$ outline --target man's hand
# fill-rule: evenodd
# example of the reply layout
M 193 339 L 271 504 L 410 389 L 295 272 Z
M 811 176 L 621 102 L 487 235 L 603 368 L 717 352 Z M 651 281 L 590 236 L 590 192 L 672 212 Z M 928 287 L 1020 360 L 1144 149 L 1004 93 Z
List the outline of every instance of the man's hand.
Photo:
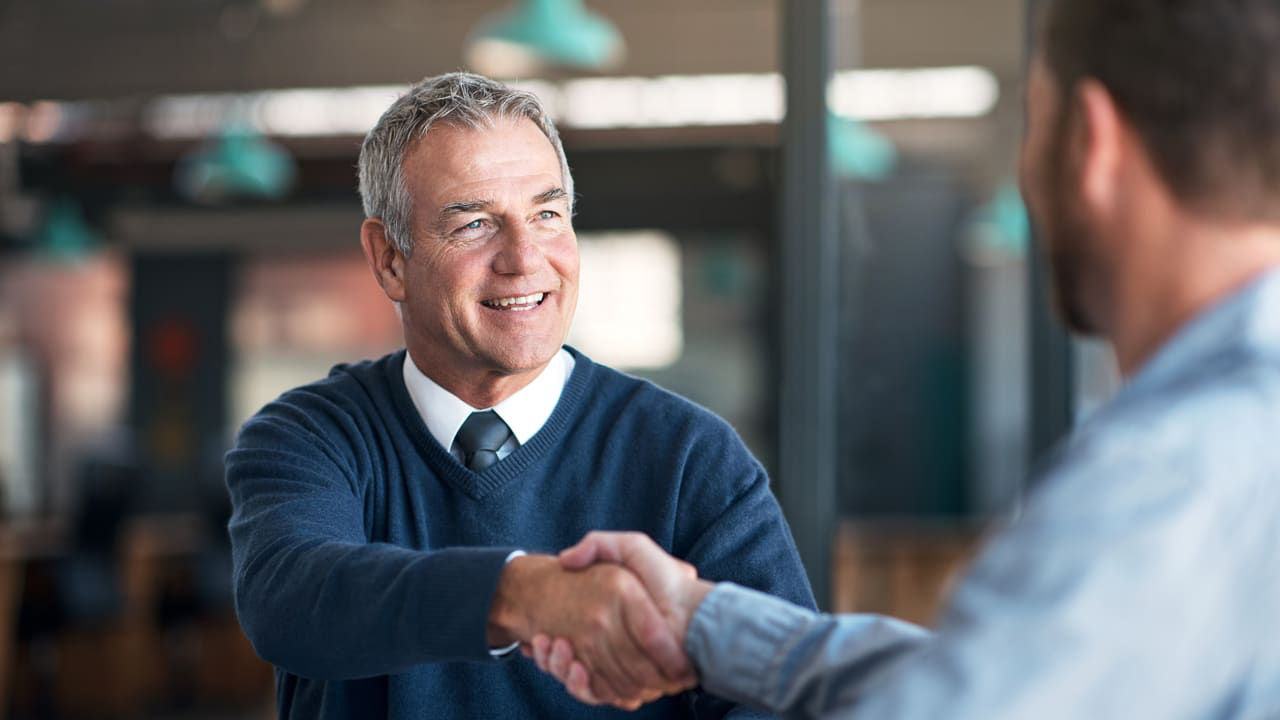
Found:
M 592 699 L 632 710 L 664 694 L 685 689 L 693 684 L 693 674 L 682 648 L 682 639 L 677 639 L 641 582 L 630 572 L 616 565 L 604 564 L 570 570 L 554 557 L 530 555 L 512 559 L 502 571 L 490 613 L 489 642 L 494 647 L 517 641 L 528 647 L 536 634 L 560 638 L 575 656 L 582 672 L 590 675 L 584 686 Z
M 677 639 L 680 656 L 688 663 L 682 648 L 690 619 L 712 585 L 697 578 L 696 569 L 689 564 L 670 556 L 648 537 L 640 533 L 592 532 L 576 545 L 560 553 L 560 562 L 567 570 L 598 569 L 600 562 L 621 565 L 636 575 L 656 604 L 672 634 Z M 597 694 L 593 668 L 575 653 L 576 646 L 565 638 L 540 632 L 525 649 L 526 654 L 531 655 L 540 668 L 560 680 L 571 694 L 582 702 L 618 704 Z M 658 692 L 669 695 L 670 689 L 650 686 L 647 694 Z M 694 683 L 695 677 L 688 685 L 678 689 L 686 689 Z

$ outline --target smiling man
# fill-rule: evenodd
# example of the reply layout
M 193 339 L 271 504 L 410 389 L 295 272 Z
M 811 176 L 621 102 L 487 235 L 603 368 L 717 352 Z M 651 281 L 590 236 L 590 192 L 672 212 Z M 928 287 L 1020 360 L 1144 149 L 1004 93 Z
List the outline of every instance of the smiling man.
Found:
M 689 689 L 693 676 L 674 635 L 637 577 L 615 565 L 567 572 L 553 555 L 595 526 L 642 531 L 710 576 L 763 590 L 812 608 L 813 602 L 800 562 L 763 470 L 726 423 L 679 397 L 601 366 L 563 344 L 578 300 L 578 251 L 572 223 L 573 181 L 555 128 L 534 97 L 475 75 L 457 73 L 426 79 L 393 104 L 365 139 L 358 166 L 365 213 L 360 237 L 371 271 L 402 317 L 406 349 L 377 360 L 336 367 L 327 379 L 287 392 L 245 424 L 227 460 L 237 613 L 259 655 L 275 665 L 281 718 L 592 717 L 603 712 L 579 704 L 513 650 L 539 633 L 569 638 L 579 659 L 593 669 L 597 695 L 653 718 L 749 716 L 752 712 Z M 675 689 L 684 694 L 643 704 Z

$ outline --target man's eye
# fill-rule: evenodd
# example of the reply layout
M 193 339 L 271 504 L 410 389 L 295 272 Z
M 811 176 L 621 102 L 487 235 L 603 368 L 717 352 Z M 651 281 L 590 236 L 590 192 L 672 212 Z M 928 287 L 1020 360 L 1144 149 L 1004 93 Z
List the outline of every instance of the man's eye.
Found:
M 485 219 L 479 218 L 459 227 L 454 233 L 458 235 L 475 236 L 478 232 L 483 231 L 487 228 L 487 223 Z
M 548 210 L 544 210 L 539 213 L 540 219 L 548 220 L 556 217 L 556 212 Z

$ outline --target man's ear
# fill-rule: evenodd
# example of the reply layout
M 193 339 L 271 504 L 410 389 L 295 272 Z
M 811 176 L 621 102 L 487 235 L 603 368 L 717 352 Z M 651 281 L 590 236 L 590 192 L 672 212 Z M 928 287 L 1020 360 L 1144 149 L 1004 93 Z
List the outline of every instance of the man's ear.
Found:
M 1112 96 L 1100 82 L 1086 78 L 1079 83 L 1073 95 L 1075 122 L 1068 141 L 1078 169 L 1079 193 L 1084 206 L 1094 212 L 1111 213 L 1125 188 L 1123 175 L 1125 154 L 1141 148 L 1129 147 L 1137 138 L 1131 133 Z
M 383 222 L 377 218 L 366 218 L 361 227 L 361 242 L 368 265 L 389 299 L 395 302 L 403 302 L 405 298 L 405 257 L 388 236 Z

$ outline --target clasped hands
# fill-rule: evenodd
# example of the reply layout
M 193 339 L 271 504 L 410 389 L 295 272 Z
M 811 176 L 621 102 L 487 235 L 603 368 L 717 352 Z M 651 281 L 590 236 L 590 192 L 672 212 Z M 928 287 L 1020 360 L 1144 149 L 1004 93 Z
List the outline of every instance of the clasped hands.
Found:
M 698 684 L 696 673 L 684 651 L 684 640 L 691 616 L 712 585 L 698 579 L 694 566 L 670 556 L 643 533 L 593 532 L 557 557 L 532 555 L 512 559 L 501 575 L 490 614 L 489 639 L 492 647 L 519 641 L 523 653 L 534 660 L 539 668 L 557 678 L 577 700 L 591 704 L 607 704 L 630 710 L 666 695 L 686 690 Z

